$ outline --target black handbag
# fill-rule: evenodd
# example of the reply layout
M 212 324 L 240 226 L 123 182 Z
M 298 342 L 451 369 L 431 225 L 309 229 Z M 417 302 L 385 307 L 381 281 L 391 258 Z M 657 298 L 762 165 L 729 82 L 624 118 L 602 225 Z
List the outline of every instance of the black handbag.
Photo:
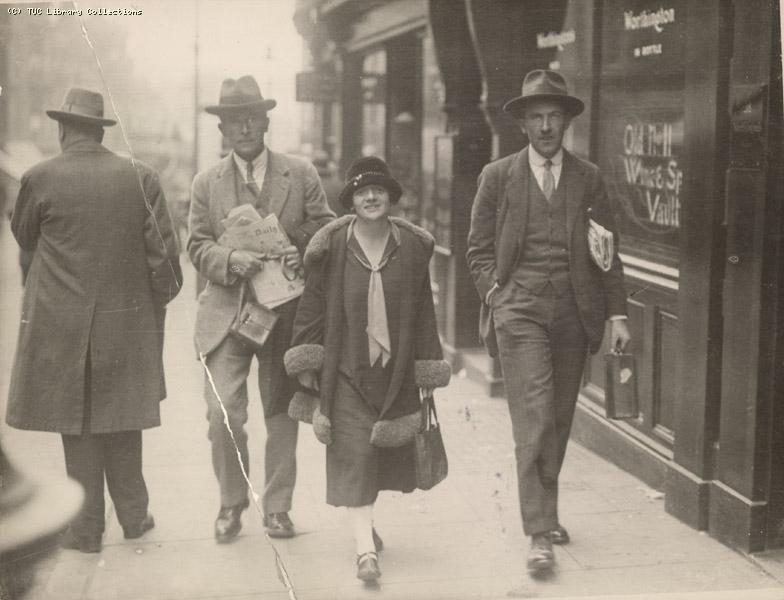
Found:
M 420 429 L 415 435 L 415 467 L 417 488 L 424 490 L 429 490 L 446 478 L 448 471 L 448 461 L 437 417 L 433 396 L 422 397 L 421 408 L 421 424 Z
M 250 285 L 244 280 L 241 285 L 237 314 L 231 326 L 230 333 L 249 347 L 259 350 L 263 347 L 270 335 L 278 319 L 277 313 L 253 300 L 246 300 L 246 291 Z
M 618 419 L 637 418 L 639 412 L 637 392 L 637 376 L 633 355 L 615 351 L 605 354 L 606 375 L 605 394 L 605 409 L 606 417 L 610 419 Z

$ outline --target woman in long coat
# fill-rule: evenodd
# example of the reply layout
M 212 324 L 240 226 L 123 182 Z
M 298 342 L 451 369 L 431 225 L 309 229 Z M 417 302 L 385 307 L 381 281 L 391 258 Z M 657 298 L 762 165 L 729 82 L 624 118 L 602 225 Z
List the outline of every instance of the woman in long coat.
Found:
M 366 581 L 380 577 L 377 552 L 383 544 L 373 528 L 373 506 L 380 490 L 412 491 L 415 487 L 413 438 L 420 421 L 420 389 L 425 394 L 448 383 L 451 370 L 443 360 L 436 324 L 428 268 L 434 244 L 431 234 L 407 221 L 389 216 L 390 206 L 400 198 L 401 190 L 382 159 L 366 156 L 350 167 L 340 201 L 356 213 L 339 218 L 321 229 L 310 242 L 304 258 L 308 276 L 295 321 L 292 347 L 285 356 L 287 371 L 317 398 L 314 409 L 298 394 L 290 406 L 290 415 L 312 423 L 317 437 L 327 445 L 327 503 L 347 508 L 357 547 L 358 577 Z

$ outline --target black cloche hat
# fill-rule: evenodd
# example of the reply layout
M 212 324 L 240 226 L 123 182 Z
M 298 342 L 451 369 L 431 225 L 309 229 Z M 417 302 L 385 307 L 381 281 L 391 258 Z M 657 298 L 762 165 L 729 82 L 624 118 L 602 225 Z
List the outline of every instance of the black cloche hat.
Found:
M 348 209 L 352 207 L 352 200 L 354 192 L 362 187 L 369 185 L 379 185 L 385 188 L 389 193 L 391 203 L 397 203 L 402 193 L 401 185 L 391 176 L 389 168 L 383 159 L 375 156 L 358 158 L 349 168 L 346 174 L 346 182 L 339 198 L 342 205 Z

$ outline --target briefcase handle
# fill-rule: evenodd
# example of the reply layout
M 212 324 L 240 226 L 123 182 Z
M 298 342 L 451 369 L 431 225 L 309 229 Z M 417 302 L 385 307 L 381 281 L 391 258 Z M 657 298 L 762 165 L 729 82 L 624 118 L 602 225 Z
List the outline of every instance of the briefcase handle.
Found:
M 236 318 L 239 319 L 246 301 L 246 292 L 250 290 L 250 284 L 247 279 L 242 279 L 240 286 L 240 292 L 238 301 L 238 305 L 236 313 Z

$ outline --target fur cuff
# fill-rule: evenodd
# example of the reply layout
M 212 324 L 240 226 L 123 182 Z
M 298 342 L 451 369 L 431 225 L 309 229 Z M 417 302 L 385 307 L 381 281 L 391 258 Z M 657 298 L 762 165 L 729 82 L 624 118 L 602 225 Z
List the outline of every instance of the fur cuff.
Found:
M 331 423 L 329 418 L 321 413 L 319 406 L 317 405 L 312 415 L 313 429 L 316 436 L 319 441 L 326 445 L 330 445 L 332 442 L 332 438 Z
M 391 420 L 381 420 L 376 422 L 373 427 L 371 433 L 370 441 L 373 446 L 380 447 L 401 447 L 411 442 L 414 438 L 415 434 L 419 431 L 421 423 L 421 411 L 416 412 Z
M 322 367 L 324 359 L 324 347 L 320 344 L 302 344 L 291 348 L 284 354 L 284 362 L 287 373 L 291 376 L 295 376 L 308 370 L 320 371 Z
M 422 388 L 429 388 L 444 387 L 448 385 L 451 375 L 451 369 L 448 363 L 443 360 L 417 360 L 415 363 L 415 382 L 417 387 Z
M 319 404 L 319 398 L 306 392 L 301 391 L 297 391 L 290 402 L 288 409 L 288 414 L 292 419 L 306 423 L 312 424 L 314 412 Z

